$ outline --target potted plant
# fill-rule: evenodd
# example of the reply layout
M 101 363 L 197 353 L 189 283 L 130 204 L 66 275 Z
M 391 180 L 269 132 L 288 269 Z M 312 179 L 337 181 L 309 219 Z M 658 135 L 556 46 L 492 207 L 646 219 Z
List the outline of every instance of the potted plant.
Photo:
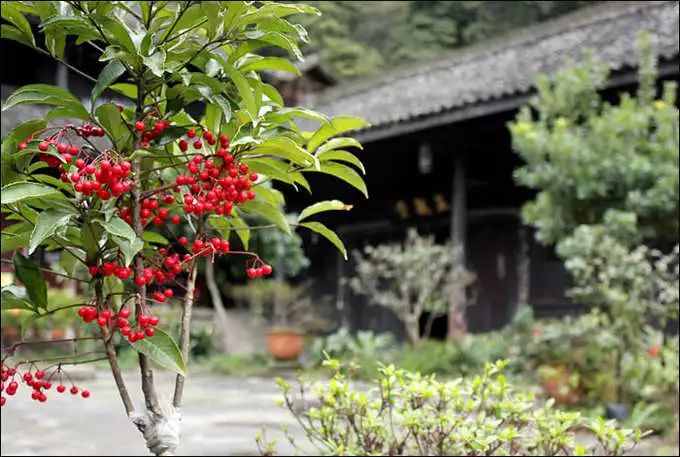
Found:
M 245 286 L 232 287 L 231 296 L 236 300 L 245 303 L 250 309 L 256 319 L 268 323 L 267 344 L 270 353 L 275 360 L 286 361 L 296 360 L 304 348 L 304 341 L 307 334 L 327 330 L 331 321 L 328 317 L 328 312 L 333 307 L 315 305 L 311 298 L 308 284 L 297 285 L 281 280 L 253 282 Z

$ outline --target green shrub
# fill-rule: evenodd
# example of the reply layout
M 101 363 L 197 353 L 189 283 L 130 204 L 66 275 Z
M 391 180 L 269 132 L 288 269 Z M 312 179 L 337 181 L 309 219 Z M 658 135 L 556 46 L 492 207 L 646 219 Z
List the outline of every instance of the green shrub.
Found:
M 537 406 L 532 395 L 517 391 L 506 379 L 502 372 L 506 361 L 486 364 L 481 374 L 444 383 L 437 381 L 434 376 L 425 376 L 396 369 L 393 365 L 381 367 L 379 377 L 368 391 L 355 389 L 345 375 L 345 371 L 337 360 L 327 360 L 326 365 L 332 369 L 332 377 L 313 391 L 319 406 L 300 411 L 299 404 L 308 404 L 303 392 L 310 392 L 302 388 L 303 398 L 296 398 L 293 389 L 281 379 L 279 383 L 283 390 L 282 404 L 298 418 L 309 439 L 317 448 L 319 455 L 558 455 L 583 455 L 598 451 L 610 455 L 621 455 L 639 441 L 643 435 L 639 430 L 621 430 L 614 423 L 601 420 L 584 420 L 578 412 L 565 412 L 552 408 L 552 402 Z M 584 427 L 595 434 L 598 444 L 589 446 L 577 442 L 574 429 Z M 261 452 L 270 456 L 275 448 L 260 434 L 257 439 Z

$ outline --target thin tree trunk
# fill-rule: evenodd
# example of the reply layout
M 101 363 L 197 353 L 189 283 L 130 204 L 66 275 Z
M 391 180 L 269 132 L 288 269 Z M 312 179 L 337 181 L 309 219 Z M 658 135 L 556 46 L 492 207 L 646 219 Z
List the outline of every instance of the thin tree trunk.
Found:
M 215 312 L 214 327 L 215 328 L 214 339 L 218 346 L 220 351 L 225 353 L 229 350 L 227 337 L 228 317 L 221 296 L 220 292 L 215 279 L 214 270 L 214 265 L 212 262 L 206 261 L 205 272 L 205 278 Z

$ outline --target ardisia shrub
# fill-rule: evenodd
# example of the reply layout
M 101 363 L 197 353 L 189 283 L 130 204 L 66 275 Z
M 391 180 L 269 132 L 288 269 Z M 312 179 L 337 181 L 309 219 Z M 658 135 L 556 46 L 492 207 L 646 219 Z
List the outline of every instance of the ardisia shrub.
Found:
M 381 367 L 379 376 L 368 390 L 354 388 L 345 375 L 343 366 L 336 360 L 330 359 L 325 363 L 333 371 L 330 380 L 312 388 L 313 393 L 301 380 L 299 393 L 283 380 L 278 380 L 283 392 L 282 405 L 293 413 L 320 455 L 598 455 L 621 455 L 631 449 L 645 434 L 637 430 L 621 430 L 614 421 L 606 422 L 602 419 L 586 420 L 577 412 L 566 412 L 553 408 L 552 400 L 538 406 L 532 395 L 520 392 L 508 382 L 502 372 L 507 362 L 488 363 L 480 375 L 441 383 L 433 377 L 396 369 L 393 365 Z M 276 446 L 260 433 L 256 439 L 262 455 L 274 455 Z M 574 434 L 579 427 L 594 433 L 596 444 L 588 445 L 579 442 Z M 313 396 L 317 406 L 305 408 L 312 400 Z
M 303 173 L 312 172 L 335 176 L 367 195 L 361 175 L 349 164 L 361 165 L 347 148 L 361 146 L 353 138 L 335 136 L 367 124 L 357 118 L 341 116 L 331 119 L 303 108 L 286 108 L 276 88 L 262 81 L 259 72 L 269 70 L 299 72 L 287 58 L 257 55 L 274 47 L 301 60 L 298 44 L 307 39 L 305 30 L 285 18 L 293 15 L 319 13 L 313 8 L 298 4 L 266 2 L 151 2 L 15 1 L 2 3 L 2 38 L 13 40 L 54 59 L 93 83 L 88 106 L 66 89 L 45 84 L 33 84 L 19 88 L 7 97 L 3 110 L 26 104 L 50 105 L 45 118 L 28 121 L 15 128 L 2 142 L 2 210 L 10 224 L 2 233 L 2 252 L 14 251 L 13 266 L 19 283 L 3 289 L 3 309 L 25 309 L 39 319 L 58 312 L 76 313 L 74 306 L 49 307 L 42 269 L 34 252 L 58 251 L 64 275 L 81 283 L 86 295 L 77 312 L 91 335 L 67 340 L 76 344 L 75 352 L 46 360 L 18 360 L 20 348 L 45 341 L 20 341 L 5 350 L 2 357 L 2 406 L 19 391 L 19 379 L 32 388 L 32 397 L 44 402 L 53 382 L 61 393 L 66 366 L 107 359 L 126 413 L 143 434 L 149 449 L 157 455 L 173 455 L 179 442 L 180 414 L 190 341 L 191 315 L 198 263 L 220 256 L 240 256 L 248 279 L 270 276 L 273 268 L 247 247 L 251 230 L 276 228 L 291 234 L 283 194 L 272 187 L 273 181 L 312 191 Z M 144 406 L 135 405 L 119 367 L 116 346 L 128 344 L 138 352 Z M 318 202 L 302 210 L 295 223 L 328 239 L 346 255 L 341 240 L 323 224 L 308 219 L 322 211 L 350 209 L 350 205 L 334 200 Z M 91 46 L 105 65 L 96 77 L 64 61 L 65 45 L 75 40 L 76 46 Z M 155 304 L 177 299 L 183 301 L 178 344 L 163 328 L 167 326 L 154 311 Z M 162 403 L 156 390 L 152 362 L 177 373 L 171 405 Z M 303 133 L 294 122 L 302 116 L 318 122 L 317 130 Z M 100 349 L 91 354 L 77 350 L 81 341 L 95 339 Z M 264 217 L 270 224 L 250 228 L 243 216 Z M 205 107 L 202 121 L 196 120 L 187 110 L 187 106 Z M 39 23 L 40 39 L 36 40 L 28 18 Z M 238 235 L 244 249 L 232 249 L 231 236 Z M 72 385 L 69 391 L 87 398 L 90 393 Z M 179 224 L 189 227 L 190 236 L 179 234 Z M 109 99 L 115 93 L 122 103 Z

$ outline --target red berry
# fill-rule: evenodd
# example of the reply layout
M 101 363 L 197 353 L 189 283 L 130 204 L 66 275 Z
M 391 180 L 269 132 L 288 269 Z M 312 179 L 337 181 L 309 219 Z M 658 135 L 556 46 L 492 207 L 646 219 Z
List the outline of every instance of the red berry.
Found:
M 39 150 L 44 152 L 48 150 L 49 146 L 49 144 L 48 143 L 43 141 L 39 143 L 38 148 Z
M 262 266 L 262 270 L 264 275 L 268 275 L 272 273 L 272 267 L 269 265 L 265 264 Z
M 102 327 L 107 325 L 108 323 L 108 319 L 100 316 L 97 320 L 97 324 Z
M 197 140 L 193 143 L 193 147 L 196 149 L 201 149 L 203 145 L 202 146 L 202 142 Z
M 57 386 L 56 390 L 60 393 L 61 393 L 65 392 L 66 388 L 67 387 L 62 384 L 61 384 Z
M 88 267 L 89 271 L 92 276 L 96 276 L 98 272 L 99 268 L 96 266 L 92 266 Z
M 19 144 L 18 147 L 19 150 L 23 150 L 27 148 L 28 147 L 27 143 L 23 142 Z
M 79 391 L 79 389 L 75 386 L 74 386 L 70 389 L 70 393 L 74 395 L 77 395 Z
M 148 323 L 153 326 L 154 326 L 158 325 L 159 321 L 158 317 L 156 316 L 150 316 L 148 319 Z
M 88 398 L 90 396 L 90 392 L 87 390 L 83 390 L 81 394 L 83 398 Z
M 185 237 L 183 236 L 178 239 L 178 243 L 183 246 L 187 246 L 188 244 L 188 239 Z
M 257 275 L 256 269 L 252 268 L 248 268 L 246 271 L 248 278 L 252 279 L 256 277 Z
M 42 379 L 43 378 L 45 374 L 44 371 L 40 370 L 37 370 L 35 373 L 35 378 L 40 379 Z
M 176 215 L 173 215 L 171 218 L 171 222 L 174 224 L 180 224 L 181 222 L 180 216 Z
M 146 336 L 150 337 L 154 336 L 155 332 L 156 331 L 152 328 L 148 328 L 145 330 Z
M 127 318 L 130 316 L 131 312 L 132 311 L 128 308 L 124 307 L 120 309 L 119 314 L 120 317 Z
M 194 138 L 196 135 L 196 133 L 194 129 L 189 129 L 187 132 L 187 136 L 190 138 Z
M 143 277 L 145 276 L 136 276 L 134 280 L 135 284 L 141 287 L 142 286 L 146 284 L 146 279 Z
M 73 155 L 76 155 L 78 152 L 78 147 L 76 146 L 71 146 L 68 148 L 68 152 Z
M 172 297 L 174 294 L 173 290 L 168 288 L 163 291 L 163 294 L 168 298 Z
M 63 154 L 67 152 L 68 148 L 68 146 L 67 145 L 63 143 L 59 143 L 57 146 L 57 149 L 60 154 Z
M 135 129 L 139 132 L 144 131 L 145 129 L 145 123 L 142 121 L 137 121 L 135 124 Z

